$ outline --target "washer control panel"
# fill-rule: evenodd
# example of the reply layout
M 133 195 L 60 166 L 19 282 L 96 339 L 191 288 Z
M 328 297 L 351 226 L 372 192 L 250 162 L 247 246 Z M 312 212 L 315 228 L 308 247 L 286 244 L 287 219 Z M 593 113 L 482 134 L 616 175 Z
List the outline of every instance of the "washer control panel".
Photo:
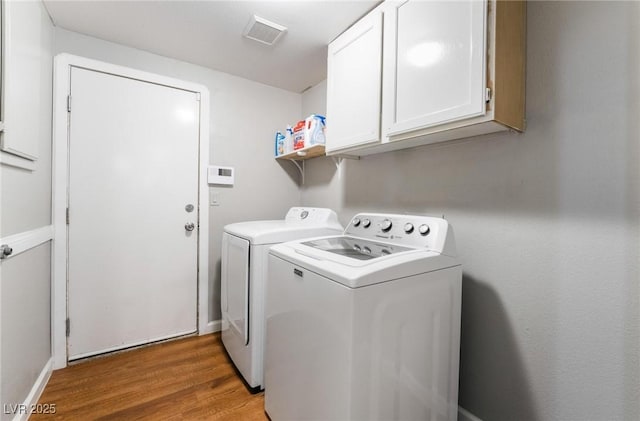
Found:
M 446 234 L 448 223 L 443 218 L 412 215 L 382 214 L 367 214 L 354 215 L 345 231 L 345 235 L 382 241 L 408 246 L 433 248 L 444 242 L 444 238 L 438 238 Z

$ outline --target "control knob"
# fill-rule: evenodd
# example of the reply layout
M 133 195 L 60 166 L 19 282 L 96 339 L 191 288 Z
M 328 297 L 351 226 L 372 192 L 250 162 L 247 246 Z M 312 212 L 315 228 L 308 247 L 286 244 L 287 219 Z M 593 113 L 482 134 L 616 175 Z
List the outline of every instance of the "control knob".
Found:
M 404 229 L 405 233 L 409 234 L 413 232 L 414 231 L 414 227 L 412 223 L 407 223 L 404 225 Z
M 361 222 L 359 218 L 354 218 L 352 222 L 352 224 L 354 227 L 358 227 L 359 226 Z
M 419 226 L 418 230 L 420 234 L 424 236 L 428 234 L 430 231 L 429 225 L 423 224 Z
M 366 228 L 367 228 L 371 225 L 371 221 L 368 219 L 364 219 L 362 223 L 363 227 Z
M 392 221 L 388 219 L 384 219 L 381 224 L 381 228 L 383 232 L 388 232 L 392 227 Z

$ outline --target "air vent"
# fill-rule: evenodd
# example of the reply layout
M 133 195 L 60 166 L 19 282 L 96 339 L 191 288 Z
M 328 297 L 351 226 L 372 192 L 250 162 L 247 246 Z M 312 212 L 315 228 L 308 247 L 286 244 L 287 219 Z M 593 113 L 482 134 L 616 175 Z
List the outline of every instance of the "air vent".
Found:
M 247 38 L 269 45 L 274 45 L 279 38 L 284 34 L 287 28 L 262 18 L 254 15 L 252 17 L 243 34 Z

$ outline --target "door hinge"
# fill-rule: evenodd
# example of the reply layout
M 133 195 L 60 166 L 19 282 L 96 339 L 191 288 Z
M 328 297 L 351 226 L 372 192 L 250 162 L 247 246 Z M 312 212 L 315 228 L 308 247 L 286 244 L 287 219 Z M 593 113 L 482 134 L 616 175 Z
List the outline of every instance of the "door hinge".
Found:
M 485 100 L 487 103 L 491 101 L 492 96 L 492 92 L 491 88 L 486 88 L 485 99 Z
M 68 317 L 65 322 L 66 324 L 66 328 L 65 326 L 66 332 L 66 337 L 69 337 L 70 335 L 70 320 Z
M 71 112 L 71 95 L 68 95 L 67 98 L 67 111 L 70 112 Z
M 66 224 L 69 225 L 70 221 L 70 213 L 69 208 L 66 208 Z

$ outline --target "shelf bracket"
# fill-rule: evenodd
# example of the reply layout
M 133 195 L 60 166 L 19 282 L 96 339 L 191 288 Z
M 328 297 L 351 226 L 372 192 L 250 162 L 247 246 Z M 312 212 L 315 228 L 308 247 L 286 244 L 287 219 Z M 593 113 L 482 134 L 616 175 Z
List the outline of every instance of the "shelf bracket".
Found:
M 304 185 L 305 178 L 304 167 L 304 160 L 300 161 L 296 160 L 290 160 L 297 168 L 299 171 L 301 175 L 301 184 Z
M 335 164 L 339 179 L 343 178 L 342 177 L 342 162 L 346 159 L 359 160 L 360 158 L 359 156 L 343 155 L 338 155 L 334 156 L 330 156 L 330 157 L 334 163 Z

